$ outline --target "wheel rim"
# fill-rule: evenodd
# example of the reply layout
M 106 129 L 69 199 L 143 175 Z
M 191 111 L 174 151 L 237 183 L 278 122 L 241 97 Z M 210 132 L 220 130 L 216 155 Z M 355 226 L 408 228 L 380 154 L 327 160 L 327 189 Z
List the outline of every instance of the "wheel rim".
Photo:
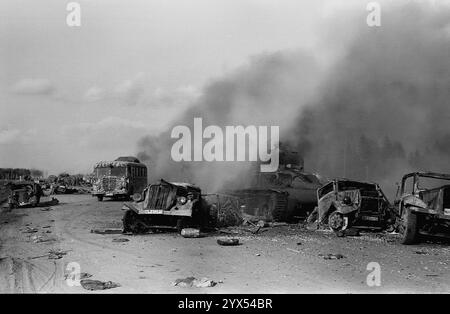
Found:
M 345 222 L 344 218 L 342 214 L 337 212 L 334 212 L 330 215 L 329 220 L 329 224 L 330 228 L 337 231 L 339 230 L 343 230 L 344 226 L 345 226 Z

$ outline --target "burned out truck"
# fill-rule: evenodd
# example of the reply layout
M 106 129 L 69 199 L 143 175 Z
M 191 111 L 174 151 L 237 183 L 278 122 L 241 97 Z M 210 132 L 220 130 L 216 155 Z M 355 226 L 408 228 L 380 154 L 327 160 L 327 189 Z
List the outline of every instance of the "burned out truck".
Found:
M 200 188 L 188 183 L 183 183 L 167 182 L 161 178 L 160 182 L 147 186 L 141 194 L 137 193 L 133 195 L 134 202 L 126 202 L 122 208 L 125 212 L 123 219 L 123 232 L 142 233 L 152 230 L 159 229 L 175 228 L 179 231 L 187 227 L 195 227 L 201 229 L 207 225 L 209 216 L 208 209 L 202 198 Z
M 396 203 L 398 207 L 398 217 L 399 215 L 398 227 L 402 244 L 413 244 L 419 241 L 421 235 L 449 237 L 450 233 L 450 174 L 446 174 L 429 172 L 414 172 L 403 176 L 398 192 L 398 199 Z
M 162 179 L 158 182 L 147 186 L 142 193 L 133 195 L 134 202 L 125 202 L 122 208 L 125 212 L 123 219 L 123 232 L 144 233 L 151 230 L 176 229 L 180 231 L 184 228 L 190 227 L 202 230 L 209 229 L 216 226 L 221 227 L 239 225 L 246 221 L 276 221 L 283 220 L 286 213 L 287 193 L 280 191 L 264 189 L 246 189 L 209 194 L 202 194 L 200 188 L 192 184 L 186 183 L 169 182 Z
M 362 182 L 345 179 L 334 179 L 317 190 L 318 207 L 312 215 L 313 216 L 308 218 L 309 222 L 315 219 L 319 225 L 328 225 L 333 231 L 338 232 L 343 231 L 349 228 L 359 228 L 381 230 L 393 225 L 395 222 L 395 215 L 392 206 L 378 184 L 374 183 Z
M 40 184 L 36 183 L 32 181 L 20 181 L 11 181 L 6 183 L 5 186 L 9 192 L 8 201 L 8 205 L 10 209 L 25 206 L 38 206 L 40 202 L 41 196 L 44 195 Z

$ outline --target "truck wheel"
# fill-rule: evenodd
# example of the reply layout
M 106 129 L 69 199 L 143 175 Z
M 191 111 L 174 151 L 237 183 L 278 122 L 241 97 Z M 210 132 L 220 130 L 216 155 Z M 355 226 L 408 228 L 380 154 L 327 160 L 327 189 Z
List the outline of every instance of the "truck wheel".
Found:
M 411 209 L 405 208 L 402 215 L 400 224 L 399 228 L 399 232 L 401 236 L 401 243 L 404 244 L 413 244 L 417 242 L 418 234 L 418 219 L 417 214 L 412 213 Z
M 97 198 L 99 202 L 102 202 L 103 200 L 103 195 L 98 195 Z
M 328 222 L 329 226 L 333 231 L 338 232 L 336 231 L 341 231 L 345 229 L 345 223 L 344 216 L 340 213 L 336 211 L 333 211 L 329 216 Z
M 139 215 L 135 213 L 135 212 L 131 210 L 127 210 L 124 215 L 122 220 L 123 224 L 123 233 L 131 232 L 132 233 L 140 233 L 144 231 L 139 221 Z

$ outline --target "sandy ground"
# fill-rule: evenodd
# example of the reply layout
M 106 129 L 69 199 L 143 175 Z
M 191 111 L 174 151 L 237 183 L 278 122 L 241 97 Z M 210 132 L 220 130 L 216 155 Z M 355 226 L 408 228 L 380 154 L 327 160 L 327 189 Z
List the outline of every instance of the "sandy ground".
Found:
M 42 208 L 30 208 L 16 209 L 10 212 L 3 210 L 0 214 L 0 292 L 37 293 L 317 293 L 398 293 L 402 292 L 441 293 L 450 293 L 450 244 L 436 241 L 410 246 L 400 245 L 395 235 L 365 233 L 358 237 L 337 238 L 332 233 L 308 231 L 300 225 L 272 227 L 258 235 L 242 232 L 237 235 L 243 245 L 228 247 L 219 246 L 215 240 L 224 235 L 215 233 L 203 238 L 184 238 L 174 233 L 135 235 L 110 234 L 106 235 L 91 233 L 91 229 L 121 227 L 121 201 L 109 201 L 99 202 L 88 195 L 63 195 L 58 197 L 61 203 L 47 211 Z M 113 289 L 91 292 L 79 286 L 69 286 L 64 278 L 69 265 L 80 265 L 80 271 L 94 275 L 90 279 L 118 282 L 121 286 Z M 171 286 L 174 280 L 190 276 L 198 278 L 206 277 L 220 283 L 213 287 L 203 288 Z M 369 262 L 378 262 L 381 268 L 381 286 L 369 287 L 365 279 L 373 270 L 366 270 Z M 49 259 L 46 255 L 51 250 L 61 250 L 68 253 L 59 259 Z M 341 254 L 345 257 L 337 260 L 327 260 L 320 255 Z M 117 238 L 127 238 L 127 242 L 112 242 Z

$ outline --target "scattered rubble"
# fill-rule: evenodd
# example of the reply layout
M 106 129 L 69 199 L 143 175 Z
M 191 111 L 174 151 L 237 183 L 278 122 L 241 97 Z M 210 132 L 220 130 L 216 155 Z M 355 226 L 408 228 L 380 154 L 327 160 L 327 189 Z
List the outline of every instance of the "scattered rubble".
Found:
M 203 236 L 200 232 L 200 230 L 199 229 L 191 228 L 185 228 L 181 230 L 181 236 L 185 237 L 186 238 L 198 238 L 202 236 Z
M 339 230 L 335 232 L 335 233 L 337 237 L 355 236 L 360 236 L 360 233 L 358 229 L 354 228 L 349 228 L 351 229 Z
M 81 280 L 89 278 L 93 276 L 94 275 L 92 275 L 88 273 L 82 272 L 81 274 L 80 272 L 80 277 L 79 279 Z M 64 280 L 66 280 L 72 276 L 74 275 L 71 273 L 66 273 L 64 276 Z
M 103 290 L 115 288 L 122 286 L 118 283 L 116 283 L 111 281 L 103 282 L 98 280 L 84 279 L 80 281 L 81 285 L 84 289 L 92 291 L 97 290 Z
M 34 243 L 39 243 L 52 242 L 57 241 L 57 238 L 52 237 L 48 237 L 44 235 L 35 235 L 31 237 L 31 238 Z
M 198 279 L 194 277 L 188 277 L 186 278 L 180 279 L 176 279 L 172 284 L 173 286 L 186 287 L 193 287 L 200 288 L 213 287 L 217 285 L 217 283 L 221 283 L 221 281 L 217 282 L 214 281 L 207 278 L 204 278 Z
M 28 258 L 31 259 L 35 259 L 44 257 L 48 257 L 48 259 L 54 259 L 52 260 L 60 259 L 67 254 L 67 253 L 72 250 L 64 251 L 58 249 L 56 250 L 51 250 L 46 254 L 38 256 L 30 257 Z
M 93 229 L 92 228 L 91 233 L 102 234 L 123 234 L 122 229 Z
M 68 253 L 70 251 L 54 250 L 50 250 L 48 256 L 49 259 L 60 259 Z
M 111 241 L 114 242 L 119 243 L 124 242 L 128 242 L 129 240 L 130 239 L 122 238 L 115 238 Z
M 27 226 L 24 231 L 21 232 L 26 233 L 34 233 L 38 232 L 38 229 L 36 228 L 29 227 Z
M 344 258 L 347 258 L 344 255 L 340 254 L 334 254 L 330 253 L 328 254 L 319 254 L 319 256 L 320 256 L 327 260 L 336 260 Z
M 217 238 L 217 243 L 222 246 L 236 246 L 240 244 L 239 239 L 235 238 L 219 238 L 218 240 Z

